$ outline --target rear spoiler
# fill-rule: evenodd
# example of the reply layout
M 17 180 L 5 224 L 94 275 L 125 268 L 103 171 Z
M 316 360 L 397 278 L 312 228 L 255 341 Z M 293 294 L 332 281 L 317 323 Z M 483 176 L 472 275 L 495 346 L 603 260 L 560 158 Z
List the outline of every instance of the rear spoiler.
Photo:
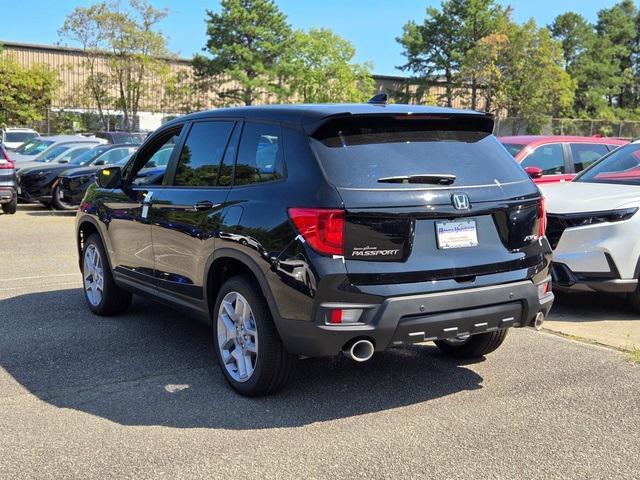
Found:
M 389 113 L 353 114 L 349 113 L 339 114 L 325 117 L 320 120 L 316 119 L 303 123 L 303 128 L 309 136 L 313 136 L 319 133 L 331 124 L 344 122 L 346 124 L 352 121 L 375 122 L 386 120 L 401 122 L 408 121 L 425 122 L 425 126 L 433 127 L 437 126 L 444 130 L 469 131 L 492 134 L 495 122 L 494 115 L 487 113 L 420 113 L 414 114 L 409 112 L 405 113 L 393 113 Z

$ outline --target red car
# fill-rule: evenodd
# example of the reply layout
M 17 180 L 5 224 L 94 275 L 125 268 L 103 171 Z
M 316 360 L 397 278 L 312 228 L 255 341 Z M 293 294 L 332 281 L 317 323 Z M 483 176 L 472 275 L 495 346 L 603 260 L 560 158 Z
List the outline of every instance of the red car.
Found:
M 569 136 L 505 136 L 498 139 L 514 157 L 525 169 L 536 183 L 547 183 L 572 180 L 581 171 L 610 151 L 629 142 L 613 138 Z

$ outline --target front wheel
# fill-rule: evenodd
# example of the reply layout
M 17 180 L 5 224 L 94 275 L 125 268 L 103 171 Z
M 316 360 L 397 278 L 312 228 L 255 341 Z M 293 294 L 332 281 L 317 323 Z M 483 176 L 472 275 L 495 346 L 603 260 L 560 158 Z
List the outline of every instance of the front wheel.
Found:
M 637 312 L 640 312 L 640 284 L 639 284 L 634 292 L 628 294 L 628 298 L 631 305 Z
M 504 342 L 508 329 L 499 329 L 500 330 L 470 336 L 465 339 L 438 340 L 434 342 L 439 349 L 444 353 L 451 356 L 461 358 L 476 358 L 481 357 L 494 351 Z
M 85 300 L 91 311 L 97 315 L 106 316 L 122 313 L 127 310 L 132 300 L 132 294 L 117 286 L 113 278 L 106 253 L 99 235 L 94 233 L 88 237 L 84 247 L 82 265 Z
M 254 281 L 246 276 L 237 276 L 226 281 L 218 295 L 214 312 L 214 341 L 217 357 L 223 374 L 228 383 L 240 394 L 248 396 L 260 396 L 276 392 L 285 385 L 290 375 L 295 358 L 285 350 L 274 324 L 266 302 Z
M 65 201 L 59 184 L 53 188 L 52 193 L 52 203 L 55 208 L 59 210 L 73 210 L 77 209 L 77 206 L 69 204 Z

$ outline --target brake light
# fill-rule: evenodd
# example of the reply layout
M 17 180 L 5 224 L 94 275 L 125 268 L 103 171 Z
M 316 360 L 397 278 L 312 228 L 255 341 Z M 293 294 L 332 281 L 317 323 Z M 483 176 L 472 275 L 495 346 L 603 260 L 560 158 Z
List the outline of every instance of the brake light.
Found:
M 289 214 L 297 230 L 307 243 L 318 253 L 330 255 L 344 255 L 344 250 L 343 242 L 344 238 L 343 232 L 344 230 L 344 211 L 336 209 L 289 208 Z
M 545 235 L 547 226 L 547 215 L 545 201 L 544 197 L 541 197 L 539 207 L 539 216 L 538 233 L 538 237 L 542 237 Z
M 9 157 L 3 147 L 0 147 L 0 169 L 14 169 L 15 167 L 14 163 L 13 162 Z

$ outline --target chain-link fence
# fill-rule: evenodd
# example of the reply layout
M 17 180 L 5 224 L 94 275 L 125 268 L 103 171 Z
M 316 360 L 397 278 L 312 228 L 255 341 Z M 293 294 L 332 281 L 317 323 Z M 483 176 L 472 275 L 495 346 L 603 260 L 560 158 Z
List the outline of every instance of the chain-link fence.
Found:
M 630 140 L 635 139 L 640 137 L 640 122 L 636 121 L 617 121 L 589 119 L 550 118 L 542 126 L 538 133 L 542 135 L 560 135 L 593 136 L 612 137 Z M 528 123 L 524 119 L 509 117 L 496 119 L 496 124 L 494 132 L 497 136 L 523 135 L 529 133 Z

